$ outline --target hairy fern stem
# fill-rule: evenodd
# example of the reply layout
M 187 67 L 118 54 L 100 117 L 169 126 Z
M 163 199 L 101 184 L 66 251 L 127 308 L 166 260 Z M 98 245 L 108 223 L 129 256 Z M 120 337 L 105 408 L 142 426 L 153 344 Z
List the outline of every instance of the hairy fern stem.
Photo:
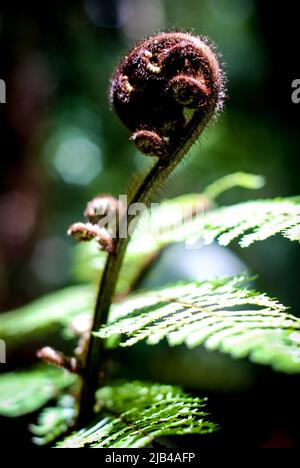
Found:
M 170 33 L 168 39 L 168 47 L 173 46 L 174 60 L 185 59 L 185 64 L 188 56 L 195 61 L 201 59 L 211 74 L 206 79 L 210 86 L 205 97 L 205 107 L 198 104 L 194 110 L 192 118 L 170 140 L 163 156 L 160 149 L 153 145 L 153 134 L 159 138 L 154 132 L 141 131 L 136 133 L 143 133 L 143 144 L 135 142 L 138 148 L 147 155 L 150 147 L 153 156 L 159 156 L 159 159 L 141 182 L 130 201 L 130 205 L 140 203 L 149 206 L 155 193 L 183 158 L 209 122 L 213 117 L 220 106 L 220 101 L 223 97 L 222 78 L 215 55 L 208 46 L 198 39 L 194 44 L 195 39 L 190 36 L 177 33 Z M 125 237 L 118 235 L 115 241 L 113 253 L 109 254 L 99 287 L 85 366 L 78 421 L 79 428 L 92 419 L 96 390 L 103 384 L 106 360 L 104 340 L 94 336 L 92 332 L 98 330 L 107 323 L 109 312 L 114 296 L 117 282 L 130 237 L 129 232 Z M 124 75 L 120 76 L 122 69 L 122 65 L 118 70 L 113 82 L 115 86 L 115 93 L 122 103 L 128 106 L 128 97 L 124 98 L 123 88 L 119 97 L 118 85 L 124 83 Z M 145 54 L 145 45 L 149 50 L 151 41 L 156 45 L 159 38 L 164 43 L 168 34 L 155 36 L 139 47 L 133 50 L 132 54 Z M 126 227 L 135 220 L 135 216 L 126 214 Z M 184 80 L 184 94 L 187 94 L 186 73 L 181 75 Z M 161 54 L 166 53 L 166 44 Z M 116 109 L 120 102 L 114 102 Z M 176 46 L 171 42 L 176 38 Z M 182 45 L 182 49 L 178 49 L 178 43 Z M 147 77 L 143 77 L 148 84 Z M 175 66 L 172 60 L 171 67 Z M 177 80 L 177 87 L 180 76 Z M 177 56 L 179 50 L 179 59 Z

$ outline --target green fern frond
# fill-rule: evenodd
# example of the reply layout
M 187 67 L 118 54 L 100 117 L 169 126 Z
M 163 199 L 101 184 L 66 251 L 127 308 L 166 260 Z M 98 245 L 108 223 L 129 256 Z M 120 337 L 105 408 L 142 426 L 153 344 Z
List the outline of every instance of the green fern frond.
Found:
M 191 243 L 202 240 L 204 244 L 209 244 L 216 240 L 220 245 L 226 246 L 238 238 L 241 247 L 247 247 L 255 242 L 264 240 L 279 233 L 292 241 L 300 241 L 300 197 L 282 198 L 250 201 L 230 206 L 217 208 L 206 211 L 205 198 L 202 194 L 191 194 L 164 201 L 160 206 L 152 211 L 150 218 L 146 214 L 142 216 L 126 253 L 124 266 L 121 272 L 118 285 L 118 292 L 125 292 L 138 276 L 144 265 L 149 263 L 166 246 L 173 243 L 185 241 Z M 93 280 L 103 269 L 104 256 L 96 252 L 95 246 L 86 244 L 78 246 L 78 256 L 79 260 L 76 272 L 76 278 L 85 281 Z M 190 216 L 196 210 L 196 216 Z M 185 214 L 190 218 L 185 220 Z
M 203 231 L 203 235 L 204 241 L 209 242 L 213 239 L 217 239 L 220 244 L 225 246 L 239 237 L 241 247 L 247 247 L 255 242 L 264 240 L 279 233 L 292 240 L 298 240 L 291 234 L 291 228 L 300 227 L 300 197 L 292 198 L 279 198 L 272 200 L 260 200 L 242 203 L 229 207 L 217 209 L 214 212 L 208 213 L 204 220 Z M 213 232 L 211 236 L 209 231 Z
M 290 228 L 283 232 L 283 235 L 289 239 L 293 241 L 297 241 L 300 242 L 300 225 L 297 225 Z
M 221 245 L 226 246 L 235 239 L 239 239 L 240 247 L 247 247 L 255 242 L 264 240 L 277 234 L 281 234 L 291 240 L 299 241 L 300 217 L 300 197 L 293 197 L 289 198 L 282 198 L 250 201 L 226 207 L 217 208 L 206 212 L 204 210 L 188 220 L 182 221 L 183 206 L 180 199 L 165 202 L 154 212 L 150 227 L 154 226 L 153 232 L 149 231 L 149 224 L 141 222 L 140 226 L 132 242 L 141 245 L 145 244 L 155 246 L 159 249 L 173 242 L 203 240 L 204 244 L 209 244 L 216 240 Z M 155 228 L 160 225 L 160 229 Z
M 214 201 L 218 197 L 227 190 L 238 187 L 246 189 L 255 190 L 261 189 L 265 184 L 265 178 L 260 175 L 256 175 L 243 172 L 238 172 L 229 174 L 217 180 L 206 187 L 202 194 L 210 200 Z
M 20 371 L 0 374 L 0 414 L 7 417 L 18 417 L 33 412 L 42 407 L 45 403 L 58 396 L 61 391 L 73 385 L 77 379 L 75 375 L 54 367 L 40 365 L 24 371 Z
M 37 424 L 30 424 L 30 430 L 34 435 L 32 441 L 37 445 L 44 445 L 48 444 L 62 435 L 67 432 L 68 429 L 74 425 L 76 419 L 77 413 L 75 402 L 74 398 L 70 395 L 64 395 L 58 399 L 57 406 L 44 408 L 39 415 L 38 418 Z
M 5 341 L 9 349 L 19 346 L 27 346 L 30 341 L 34 339 L 38 342 L 42 341 L 44 336 L 51 334 L 51 331 L 58 333 L 68 326 L 73 319 L 79 315 L 84 314 L 91 314 L 95 293 L 93 286 L 76 286 L 67 288 L 60 291 L 48 294 L 36 300 L 29 304 L 9 312 L 0 315 L 0 338 Z
M 111 322 L 94 334 L 102 339 L 117 335 L 124 335 L 125 339 L 119 346 L 131 346 L 143 340 L 148 344 L 155 344 L 166 338 L 171 346 L 185 344 L 191 348 L 202 345 L 211 350 L 219 350 L 237 358 L 249 357 L 253 362 L 272 365 L 274 369 L 285 372 L 300 372 L 300 319 L 286 313 L 286 308 L 277 301 L 244 286 L 246 278 L 242 277 L 219 279 L 197 283 L 180 284 L 134 296 L 123 302 L 114 306 L 111 315 Z
M 126 382 L 118 385 L 104 387 L 97 392 L 97 401 L 100 412 L 98 420 L 88 427 L 68 437 L 56 446 L 60 448 L 140 448 L 150 444 L 157 437 L 173 435 L 200 434 L 206 434 L 215 431 L 218 427 L 206 419 L 207 415 L 203 410 L 205 400 L 191 397 L 176 387 L 171 386 L 136 382 Z

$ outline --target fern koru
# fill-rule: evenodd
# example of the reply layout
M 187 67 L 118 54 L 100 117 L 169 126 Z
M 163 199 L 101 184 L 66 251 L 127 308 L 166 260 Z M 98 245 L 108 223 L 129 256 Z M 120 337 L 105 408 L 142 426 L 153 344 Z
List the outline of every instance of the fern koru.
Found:
M 300 197 L 251 201 L 223 207 L 217 205 L 217 198 L 223 191 L 237 186 L 247 189 L 260 189 L 264 182 L 263 177 L 239 172 L 224 177 L 203 190 L 202 194 L 192 194 L 166 201 L 153 211 L 150 226 L 146 211 L 140 217 L 126 209 L 120 201 L 109 195 L 98 195 L 88 203 L 84 213 L 85 222 L 75 222 L 67 233 L 84 244 L 76 247 L 76 279 L 80 284 L 52 294 L 0 317 L 0 336 L 8 344 L 8 353 L 20 353 L 30 343 L 40 346 L 38 357 L 50 365 L 41 364 L 21 371 L 2 374 L 0 378 L 0 414 L 7 417 L 17 417 L 43 408 L 36 424 L 31 425 L 34 441 L 39 445 L 57 442 L 56 447 L 110 447 L 117 448 L 150 446 L 156 438 L 163 436 L 211 433 L 217 429 L 213 416 L 209 418 L 204 410 L 205 398 L 191 396 L 175 386 L 136 381 L 114 382 L 107 370 L 108 357 L 114 359 L 112 348 L 133 346 L 140 341 L 153 346 L 164 339 L 169 347 L 184 344 L 189 348 L 203 345 L 209 350 L 224 352 L 236 358 L 248 358 L 258 364 L 270 365 L 274 370 L 287 373 L 300 373 L 300 319 L 293 315 L 277 300 L 256 291 L 249 285 L 253 280 L 246 275 L 166 285 L 160 289 L 135 292 L 136 286 L 165 246 L 175 242 L 203 240 L 207 244 L 216 240 L 223 246 L 238 238 L 243 248 L 277 234 L 296 241 L 300 240 Z M 225 79 L 216 52 L 206 39 L 187 34 L 174 32 L 153 36 L 137 45 L 118 66 L 111 81 L 110 100 L 114 109 L 131 134 L 131 139 L 141 153 L 157 159 L 145 177 L 140 176 L 130 199 L 130 207 L 141 203 L 148 208 L 156 191 L 182 160 L 191 146 L 222 107 L 225 94 Z M 103 219 L 118 217 L 114 232 L 103 224 Z M 97 273 L 101 278 L 97 292 L 89 283 Z M 53 350 L 58 336 L 64 338 L 61 351 Z M 68 339 L 76 340 L 76 348 L 70 357 Z M 123 226 L 131 224 L 134 228 L 124 236 Z

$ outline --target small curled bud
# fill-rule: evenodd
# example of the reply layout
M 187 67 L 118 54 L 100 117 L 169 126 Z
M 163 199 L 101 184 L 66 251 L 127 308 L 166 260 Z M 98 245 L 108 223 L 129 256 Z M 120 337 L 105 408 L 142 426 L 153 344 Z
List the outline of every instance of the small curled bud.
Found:
M 175 99 L 181 104 L 189 108 L 195 109 L 206 106 L 209 95 L 209 91 L 206 85 L 204 84 L 198 79 L 182 75 L 178 75 L 169 82 L 169 87 Z
M 80 241 L 85 241 L 83 242 L 94 240 L 105 250 L 110 253 L 114 253 L 114 246 L 113 241 L 109 233 L 105 228 L 101 228 L 97 225 L 94 225 L 89 223 L 83 224 L 85 223 L 78 222 L 71 225 L 67 232 L 68 235 L 72 236 L 75 240 Z
M 96 238 L 99 233 L 98 227 L 88 223 L 86 224 L 79 222 L 72 225 L 71 225 L 67 232 L 68 235 L 74 237 L 75 240 L 80 241 L 87 242 L 92 240 Z
M 84 212 L 84 215 L 88 220 L 91 224 L 97 224 L 103 217 L 108 216 L 115 216 L 118 211 L 120 207 L 119 201 L 112 196 L 104 194 L 105 195 L 99 195 L 94 198 L 90 201 L 88 203 Z
M 140 43 L 126 56 L 117 69 L 111 81 L 110 98 L 116 112 L 121 120 L 133 133 L 132 139 L 139 151 L 145 154 L 167 159 L 171 157 L 179 147 L 183 145 L 189 140 L 195 140 L 205 125 L 221 107 L 224 97 L 224 79 L 216 55 L 205 39 L 188 34 L 175 32 L 158 34 Z M 186 109 L 195 109 L 192 119 L 186 119 Z
M 70 357 L 66 356 L 62 353 L 57 351 L 50 347 L 44 347 L 37 352 L 37 357 L 47 363 L 52 364 L 58 367 L 63 368 L 73 373 L 80 373 L 80 367 L 76 358 L 74 357 Z
M 167 150 L 167 145 L 160 136 L 156 133 L 152 131 L 145 130 L 141 130 L 133 134 L 131 138 L 134 142 L 138 150 L 142 153 L 148 156 L 155 156 L 162 157 L 166 154 Z

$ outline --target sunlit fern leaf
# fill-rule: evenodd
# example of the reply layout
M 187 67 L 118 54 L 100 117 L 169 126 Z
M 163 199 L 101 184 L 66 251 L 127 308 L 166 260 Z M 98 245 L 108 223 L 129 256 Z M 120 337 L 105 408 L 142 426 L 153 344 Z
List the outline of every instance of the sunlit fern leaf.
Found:
M 291 240 L 296 240 L 290 233 L 291 228 L 300 227 L 300 197 L 293 198 L 268 200 L 260 200 L 252 202 L 243 203 L 232 207 L 221 209 L 214 215 L 220 217 L 218 223 L 222 224 L 224 220 L 231 216 L 234 221 L 228 229 L 218 236 L 218 240 L 221 245 L 226 245 L 237 237 L 241 237 L 240 244 L 243 247 L 247 247 L 257 241 L 261 241 L 277 234 L 282 234 Z
M 235 240 L 239 240 L 241 247 L 247 247 L 255 242 L 264 240 L 279 233 L 292 241 L 300 241 L 300 197 L 270 199 L 250 201 L 230 206 L 211 209 L 207 203 L 207 199 L 201 194 L 192 194 L 165 201 L 142 216 L 128 248 L 118 284 L 117 292 L 124 292 L 133 284 L 143 268 L 153 260 L 161 251 L 164 247 L 172 243 L 185 241 L 191 244 L 201 239 L 205 245 L 216 241 L 221 245 L 226 246 Z M 90 281 L 103 270 L 105 254 L 97 252 L 94 244 L 78 246 L 78 260 L 75 275 L 76 279 L 83 281 Z
M 213 202 L 220 194 L 229 189 L 235 187 L 241 187 L 251 189 L 259 189 L 264 185 L 264 181 L 263 177 L 242 172 L 238 172 L 221 178 L 210 185 L 200 194 L 189 194 L 166 200 L 156 206 L 154 205 L 142 215 L 135 234 L 134 235 L 134 242 L 137 242 L 146 234 L 148 241 L 139 243 L 148 247 L 151 245 L 153 250 L 155 246 L 164 245 L 168 243 L 168 238 L 170 231 L 173 235 L 172 242 L 179 240 L 177 231 L 179 227 L 179 237 L 181 228 L 190 225 L 189 220 L 197 219 L 196 228 L 207 212 L 213 208 Z M 186 234 L 184 229 L 182 235 Z M 133 246 L 131 251 L 135 252 Z M 151 243 L 151 237 L 153 238 Z
M 284 236 L 291 240 L 300 242 L 300 225 L 296 225 L 296 226 L 290 228 L 283 232 Z
M 205 403 L 204 399 L 194 398 L 184 393 L 178 387 L 138 382 L 128 382 L 102 388 L 97 393 L 97 399 L 99 410 L 99 418 L 90 426 L 68 437 L 62 442 L 58 444 L 58 448 L 139 448 L 144 447 L 152 443 L 154 439 L 162 436 L 196 434 L 206 434 L 215 431 L 217 426 L 207 420 L 207 415 L 203 410 Z
M 44 365 L 40 365 L 27 370 L 0 374 L 0 414 L 9 417 L 18 417 L 36 411 L 50 400 L 58 396 L 62 390 L 68 388 L 76 382 L 77 378 L 72 374 L 60 369 Z
M 166 338 L 171 346 L 185 344 L 191 348 L 202 345 L 211 350 L 219 350 L 237 358 L 249 357 L 253 362 L 272 365 L 274 369 L 285 372 L 300 372 L 300 320 L 286 312 L 286 308 L 275 300 L 244 286 L 246 278 L 240 277 L 218 279 L 196 283 L 188 283 L 173 285 L 157 290 L 134 296 L 121 303 L 114 306 L 111 316 L 111 322 L 94 334 L 102 338 L 124 334 L 124 338 L 119 346 L 131 346 L 143 340 L 148 344 L 155 344 Z
M 95 294 L 93 286 L 76 286 L 67 288 L 60 291 L 48 294 L 36 300 L 29 304 L 7 313 L 1 314 L 0 319 L 0 337 L 7 343 L 8 347 L 27 345 L 35 336 L 38 342 L 46 334 L 50 334 L 52 329 L 58 333 L 72 321 L 78 315 L 91 313 Z
M 234 240 L 238 239 L 241 247 L 247 247 L 257 241 L 261 241 L 280 233 L 291 240 L 299 240 L 300 218 L 300 197 L 292 197 L 290 198 L 282 198 L 251 201 L 205 211 L 198 210 L 194 216 L 185 217 L 183 207 L 180 201 L 173 203 L 167 201 L 155 210 L 150 220 L 141 220 L 141 224 L 132 242 L 140 245 L 153 244 L 159 249 L 173 242 L 185 241 L 192 242 L 201 239 L 205 244 L 209 244 L 216 240 L 221 245 L 226 246 Z M 172 224 L 173 219 L 177 219 L 178 223 Z M 168 223 L 170 228 L 166 229 Z M 171 206 L 172 210 L 167 208 Z

